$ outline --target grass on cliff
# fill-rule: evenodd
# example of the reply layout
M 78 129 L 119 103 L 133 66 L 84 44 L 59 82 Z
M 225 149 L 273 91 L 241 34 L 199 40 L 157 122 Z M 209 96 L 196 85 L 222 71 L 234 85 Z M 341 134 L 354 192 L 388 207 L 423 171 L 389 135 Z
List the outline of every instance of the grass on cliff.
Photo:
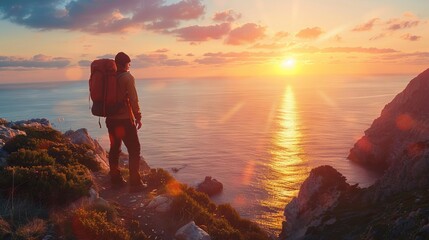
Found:
M 126 225 L 121 221 L 114 206 L 99 206 L 95 205 L 79 208 L 64 214 L 56 213 L 52 214 L 52 209 L 60 209 L 78 198 L 88 195 L 89 190 L 93 183 L 90 171 L 98 171 L 100 167 L 93 157 L 88 153 L 89 146 L 73 144 L 59 132 L 49 127 L 20 127 L 28 136 L 18 135 L 6 143 L 3 149 L 10 153 L 7 162 L 7 166 L 0 167 L 0 204 L 1 208 L 0 225 L 0 239 L 40 239 L 53 224 L 58 234 L 66 239 L 130 239 L 143 240 L 148 239 L 136 220 Z M 149 173 L 143 176 L 143 181 L 147 183 L 149 190 L 156 189 L 158 194 L 166 193 L 173 197 L 172 207 L 165 221 L 168 229 L 172 232 L 192 221 L 209 233 L 213 240 L 251 240 L 268 239 L 268 235 L 254 223 L 241 218 L 237 212 L 229 205 L 215 205 L 206 194 L 198 192 L 194 189 L 179 183 L 167 172 L 161 169 L 152 169 Z
M 167 194 L 173 196 L 173 202 L 170 211 L 166 220 L 166 224 L 169 231 L 175 232 L 179 228 L 191 221 L 193 221 L 210 235 L 213 240 L 256 240 L 269 239 L 268 234 L 264 231 L 256 224 L 248 220 L 241 218 L 235 209 L 228 204 L 216 205 L 210 199 L 207 194 L 198 192 L 193 188 L 183 184 L 178 183 L 169 173 L 161 169 L 154 169 L 149 173 L 143 177 L 148 183 L 149 188 L 157 188 L 158 192 Z
M 19 127 L 20 130 L 25 131 L 27 135 L 18 135 L 7 142 L 3 148 L 9 155 L 6 160 L 7 165 L 0 168 L 0 239 L 39 239 L 46 233 L 49 220 L 49 210 L 57 206 L 64 206 L 83 196 L 87 196 L 89 190 L 93 183 L 90 171 L 95 171 L 101 168 L 89 152 L 88 146 L 74 144 L 59 132 L 49 127 Z

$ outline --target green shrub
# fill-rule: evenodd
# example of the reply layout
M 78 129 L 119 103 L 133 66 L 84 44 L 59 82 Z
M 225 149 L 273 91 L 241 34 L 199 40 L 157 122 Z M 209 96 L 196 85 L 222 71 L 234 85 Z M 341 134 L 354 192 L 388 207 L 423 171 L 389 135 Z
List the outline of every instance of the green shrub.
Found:
M 101 166 L 99 162 L 95 158 L 93 154 L 90 154 L 91 148 L 87 145 L 83 144 L 81 145 L 70 143 L 61 143 L 59 144 L 54 144 L 48 148 L 48 154 L 55 158 L 57 163 L 67 166 L 68 165 L 82 164 L 92 171 L 97 171 L 101 170 Z
M 101 240 L 108 239 L 123 240 L 127 240 L 131 239 L 129 234 L 125 228 L 114 223 L 109 222 L 105 213 L 92 210 L 78 209 L 74 214 L 72 222 L 73 228 L 73 233 L 77 239 L 88 239 Z
M 24 167 L 37 166 L 43 166 L 52 165 L 55 163 L 55 159 L 48 155 L 47 151 L 45 150 L 39 150 L 39 151 L 24 149 L 20 149 L 16 152 L 11 153 L 7 160 L 8 164 L 11 166 L 20 166 Z
M 242 219 L 239 215 L 237 211 L 229 204 L 222 204 L 218 206 L 216 214 L 218 216 L 224 218 L 228 221 L 231 226 L 243 233 L 244 239 L 267 239 L 268 237 L 266 233 L 256 224 L 246 219 Z
M 225 219 L 216 219 L 212 224 L 208 225 L 208 232 L 212 239 L 215 240 L 242 240 L 243 238 L 242 234 L 237 230 L 231 227 Z
M 163 169 L 157 168 L 159 169 L 151 169 L 151 171 L 147 174 L 142 177 L 142 180 L 148 184 L 148 188 L 153 189 L 159 189 L 165 187 L 167 183 L 175 179 L 168 173 L 168 172 Z
M 67 141 L 65 137 L 64 137 L 62 133 L 50 127 L 45 126 L 42 126 L 38 127 L 17 127 L 18 129 L 26 132 L 28 138 L 41 139 L 50 140 L 48 141 L 57 142 L 65 142 Z
M 48 153 L 51 157 L 55 158 L 56 163 L 67 166 L 68 165 L 72 164 L 73 165 L 77 163 L 78 162 L 73 159 L 73 152 L 64 144 L 52 144 L 48 149 Z
M 31 150 L 35 150 L 39 148 L 38 147 L 40 141 L 39 140 L 30 138 L 24 135 L 17 135 L 5 143 L 3 149 L 9 153 L 15 152 L 22 148 Z
M 59 165 L 54 165 L 52 166 L 39 166 L 29 167 L 11 166 L 1 169 L 0 188 L 15 192 L 16 195 L 39 201 L 44 204 L 64 204 L 77 199 L 82 196 L 87 195 L 92 182 L 90 172 L 84 167 L 80 165 L 75 165 L 66 167 Z
M 210 213 L 214 213 L 216 209 L 216 205 L 211 201 L 207 194 L 200 192 L 196 191 L 195 188 L 184 186 L 184 190 L 186 193 L 188 195 L 203 207 Z
M 72 153 L 72 159 L 85 166 L 92 171 L 98 171 L 102 169 L 100 164 L 95 158 L 93 154 L 90 154 L 90 151 L 92 151 L 91 147 L 85 144 L 77 144 L 69 143 L 68 145 L 67 143 L 68 150 L 69 148 Z

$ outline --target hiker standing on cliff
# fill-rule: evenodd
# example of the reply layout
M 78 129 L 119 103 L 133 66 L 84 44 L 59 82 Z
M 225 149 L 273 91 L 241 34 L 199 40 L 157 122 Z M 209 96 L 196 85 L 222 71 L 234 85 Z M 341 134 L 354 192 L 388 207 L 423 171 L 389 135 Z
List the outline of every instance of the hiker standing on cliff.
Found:
M 141 156 L 140 155 L 141 148 L 137 133 L 142 125 L 141 119 L 142 117 L 139 105 L 138 97 L 135 85 L 135 80 L 129 71 L 131 59 L 128 55 L 120 51 L 115 57 L 115 61 L 117 68 L 117 96 L 119 101 L 124 103 L 117 113 L 107 117 L 106 120 L 106 125 L 108 129 L 110 144 L 109 160 L 111 183 L 115 186 L 122 186 L 127 183 L 121 175 L 118 162 L 121 151 L 121 145 L 123 141 L 129 153 L 129 181 L 130 191 L 142 189 L 146 186 L 141 181 L 139 170 Z

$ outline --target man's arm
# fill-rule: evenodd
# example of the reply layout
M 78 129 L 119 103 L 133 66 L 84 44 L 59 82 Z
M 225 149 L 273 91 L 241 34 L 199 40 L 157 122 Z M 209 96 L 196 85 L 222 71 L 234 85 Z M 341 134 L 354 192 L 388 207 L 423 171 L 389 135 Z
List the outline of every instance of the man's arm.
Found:
M 129 76 L 130 76 L 128 83 L 128 87 L 127 92 L 128 90 L 128 95 L 130 102 L 131 108 L 135 118 L 136 124 L 137 129 L 140 129 L 142 125 L 142 124 L 141 120 L 142 116 L 140 109 L 139 103 L 138 96 L 135 85 L 135 81 L 134 77 L 130 74 Z

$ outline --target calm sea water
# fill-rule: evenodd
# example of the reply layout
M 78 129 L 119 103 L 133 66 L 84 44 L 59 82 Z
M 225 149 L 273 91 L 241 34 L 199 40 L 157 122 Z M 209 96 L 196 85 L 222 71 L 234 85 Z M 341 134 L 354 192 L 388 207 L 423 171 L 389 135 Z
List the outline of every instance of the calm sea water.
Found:
M 190 185 L 195 185 L 207 176 L 212 176 L 224 184 L 224 192 L 213 199 L 218 203 L 231 203 L 243 217 L 250 218 L 273 233 L 278 233 L 281 228 L 284 207 L 297 193 L 300 185 L 313 167 L 329 164 L 345 175 L 350 183 L 358 183 L 362 186 L 369 186 L 377 176 L 349 162 L 346 158 L 348 151 L 379 114 L 384 106 L 405 87 L 412 76 L 393 76 L 359 77 L 353 77 L 261 79 L 159 80 L 142 80 L 137 82 L 143 116 L 143 127 L 139 132 L 144 157 L 151 167 L 161 167 L 171 171 L 173 167 L 182 169 L 173 175 L 179 180 Z M 71 129 L 86 128 L 108 150 L 108 135 L 102 118 L 103 129 L 98 128 L 98 118 L 91 116 L 89 109 L 87 81 L 55 83 L 0 85 L 0 116 L 12 121 L 33 118 L 48 118 L 58 130 L 65 131 Z

